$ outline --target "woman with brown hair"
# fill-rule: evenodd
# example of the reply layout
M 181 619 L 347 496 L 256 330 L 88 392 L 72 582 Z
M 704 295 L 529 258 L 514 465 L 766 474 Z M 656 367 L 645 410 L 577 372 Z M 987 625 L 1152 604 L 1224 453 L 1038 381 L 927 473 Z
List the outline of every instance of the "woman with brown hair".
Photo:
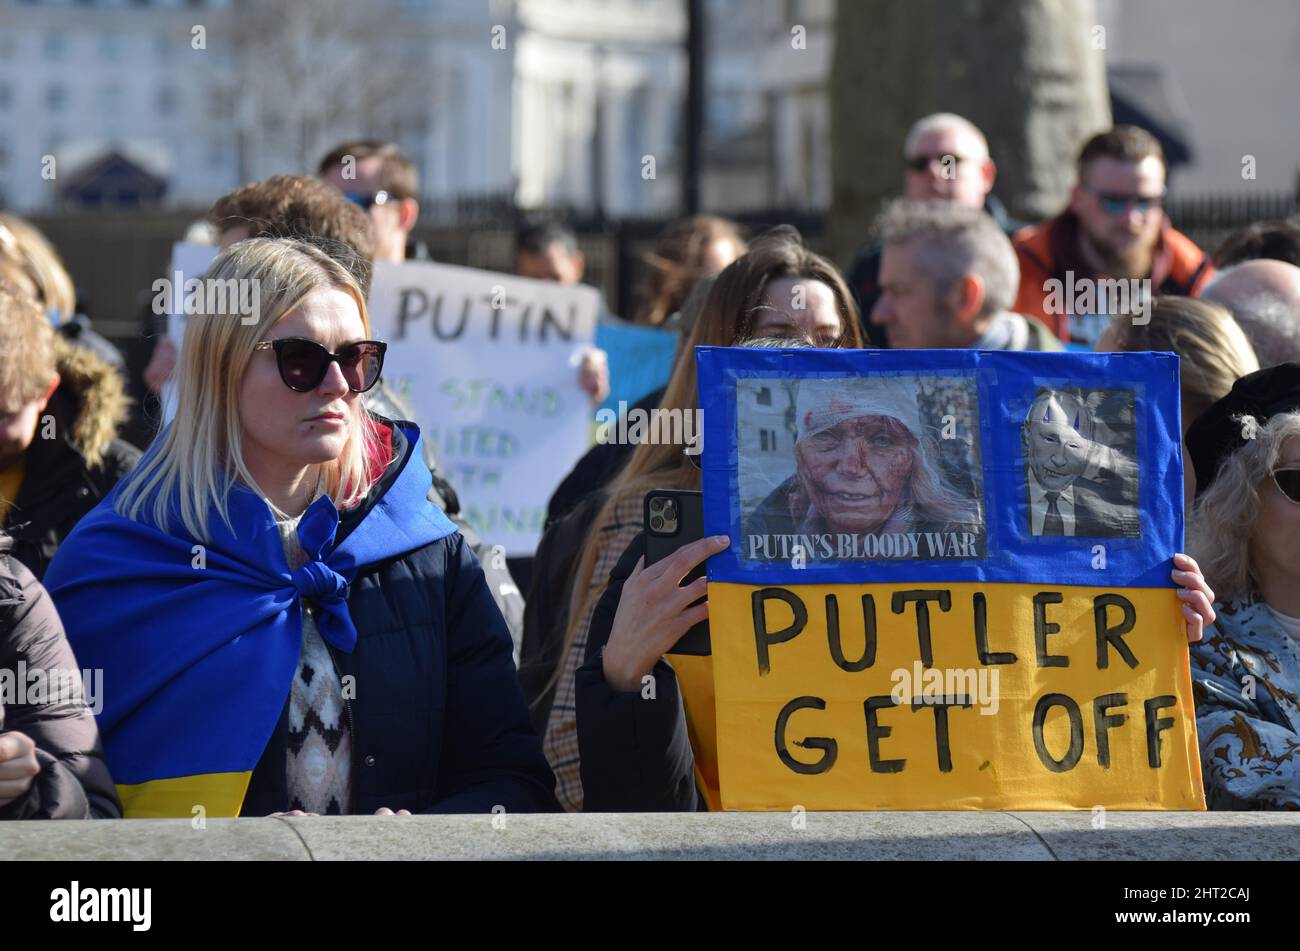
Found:
M 701 489 L 701 476 L 695 460 L 677 444 L 639 444 L 626 467 L 611 484 L 589 532 L 574 576 L 554 704 L 550 712 L 544 746 L 557 778 L 557 795 L 565 809 L 579 811 L 584 805 L 579 749 L 592 749 L 597 771 L 619 773 L 610 757 L 635 755 L 620 749 L 616 735 L 632 736 L 632 723 L 662 711 L 665 730 L 677 730 L 676 678 L 657 652 L 641 650 L 619 653 L 620 640 L 599 660 L 600 649 L 610 637 L 610 627 L 623 583 L 644 547 L 641 531 L 643 494 L 650 489 Z M 862 347 L 861 324 L 851 294 L 834 266 L 805 247 L 794 229 L 779 229 L 757 240 L 748 251 L 719 274 L 672 375 L 660 408 L 693 414 L 698 405 L 695 352 L 696 346 L 731 346 L 753 338 L 791 338 L 824 347 Z M 703 617 L 704 607 L 687 607 L 703 595 L 702 583 L 678 590 L 677 581 L 657 566 L 636 574 L 655 583 L 644 585 L 660 609 L 645 616 L 647 629 L 684 631 Z M 623 693 L 654 667 L 660 702 L 644 714 L 634 708 L 638 693 Z M 726 546 L 707 538 L 681 550 L 681 558 L 693 558 L 692 566 Z M 588 723 L 579 724 L 578 702 L 599 710 Z M 611 569 L 624 564 L 628 571 L 611 575 Z M 592 698 L 579 700 L 585 689 Z
M 1168 295 L 1156 298 L 1147 322 L 1138 324 L 1131 320 L 1113 320 L 1096 345 L 1097 352 L 1173 352 L 1179 357 L 1180 371 L 1182 433 L 1185 438 L 1193 421 L 1217 401 L 1228 394 L 1236 380 L 1259 369 L 1259 362 L 1247 337 L 1227 309 L 1215 303 L 1186 297 Z M 1190 513 L 1196 488 L 1194 469 L 1185 446 L 1183 450 L 1185 499 L 1185 509 Z
M 699 215 L 673 222 L 658 237 L 653 254 L 645 256 L 649 269 L 646 279 L 639 291 L 640 302 L 635 323 L 653 326 L 662 325 L 680 310 L 695 283 L 703 277 L 717 274 L 746 251 L 746 243 L 737 224 L 722 217 Z

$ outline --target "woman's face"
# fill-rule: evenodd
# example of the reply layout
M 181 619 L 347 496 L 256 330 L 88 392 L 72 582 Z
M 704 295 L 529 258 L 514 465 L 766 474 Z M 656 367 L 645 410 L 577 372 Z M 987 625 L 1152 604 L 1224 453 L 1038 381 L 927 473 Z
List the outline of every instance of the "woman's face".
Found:
M 1276 585 L 1289 583 L 1300 587 L 1300 503 L 1290 501 L 1278 488 L 1270 473 L 1259 484 L 1260 508 L 1251 531 L 1250 544 L 1250 555 L 1256 574 Z M 1300 468 L 1300 437 L 1292 436 L 1284 441 L 1275 468 Z
M 762 304 L 755 312 L 752 336 L 758 338 L 807 338 L 819 347 L 831 347 L 840 339 L 845 328 L 839 314 L 834 293 L 827 284 L 813 279 L 788 277 L 771 281 L 766 285 Z
M 796 460 L 798 473 L 811 502 L 835 532 L 868 533 L 878 531 L 897 509 L 908 487 L 914 463 L 913 447 L 915 442 L 908 430 L 891 417 L 863 416 L 850 419 L 801 440 L 796 445 Z
M 279 374 L 274 350 L 264 349 L 253 353 L 240 387 L 239 413 L 243 434 L 242 451 L 248 466 L 256 471 L 292 471 L 339 458 L 347 441 L 353 402 L 361 396 L 350 391 L 338 363 L 331 363 L 323 380 L 313 391 L 298 393 L 286 387 Z M 346 292 L 334 288 L 313 292 L 268 331 L 265 340 L 293 337 L 311 339 L 334 353 L 347 344 L 365 339 L 365 330 L 356 301 Z

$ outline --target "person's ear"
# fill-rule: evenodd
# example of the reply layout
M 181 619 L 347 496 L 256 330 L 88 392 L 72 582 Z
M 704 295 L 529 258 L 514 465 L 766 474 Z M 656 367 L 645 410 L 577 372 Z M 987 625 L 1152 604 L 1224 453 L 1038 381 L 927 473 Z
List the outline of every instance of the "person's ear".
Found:
M 409 232 L 415 225 L 418 219 L 419 207 L 417 200 L 413 198 L 404 198 L 399 204 L 399 228 L 405 232 Z
M 990 193 L 994 186 L 996 180 L 997 170 L 996 166 L 992 159 L 985 160 L 981 169 L 981 173 L 984 183 L 984 190 L 986 194 Z
M 53 375 L 50 383 L 43 395 L 38 400 L 38 413 L 44 410 L 60 384 L 61 378 L 57 370 Z
M 580 251 L 575 251 L 572 255 L 572 260 L 575 272 L 575 281 L 581 282 L 585 273 L 585 255 Z
M 968 273 L 959 279 L 950 293 L 949 303 L 951 311 L 959 323 L 964 326 L 970 326 L 982 311 L 985 300 L 985 285 L 982 278 L 976 274 Z

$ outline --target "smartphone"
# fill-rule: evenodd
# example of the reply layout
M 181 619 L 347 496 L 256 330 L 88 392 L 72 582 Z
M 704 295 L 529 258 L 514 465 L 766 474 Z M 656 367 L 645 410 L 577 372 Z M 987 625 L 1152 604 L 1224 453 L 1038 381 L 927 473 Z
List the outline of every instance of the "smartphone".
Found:
M 652 490 L 644 496 L 644 523 L 647 566 L 670 556 L 680 548 L 704 537 L 702 493 L 698 491 L 678 490 Z M 707 620 L 691 627 L 668 653 L 704 656 L 711 654 L 710 638 Z M 703 561 L 682 580 L 681 586 L 688 585 L 705 574 L 705 563 Z M 703 604 L 703 598 L 691 605 Z

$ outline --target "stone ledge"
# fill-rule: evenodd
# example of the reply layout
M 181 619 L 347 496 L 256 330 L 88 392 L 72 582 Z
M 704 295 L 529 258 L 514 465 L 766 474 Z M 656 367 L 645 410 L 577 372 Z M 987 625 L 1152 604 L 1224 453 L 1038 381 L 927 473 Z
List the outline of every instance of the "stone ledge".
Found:
M 342 817 L 209 820 L 205 829 L 194 829 L 186 819 L 76 822 L 0 822 L 0 860 L 342 860 L 609 859 L 1106 860 L 1300 860 L 1300 815 L 1285 813 L 1226 813 L 1106 812 L 1104 828 L 1095 828 L 1092 813 L 1000 812 L 874 812 L 870 813 L 807 813 L 800 829 L 789 813 L 526 815 L 505 815 L 494 828 L 492 816 Z

